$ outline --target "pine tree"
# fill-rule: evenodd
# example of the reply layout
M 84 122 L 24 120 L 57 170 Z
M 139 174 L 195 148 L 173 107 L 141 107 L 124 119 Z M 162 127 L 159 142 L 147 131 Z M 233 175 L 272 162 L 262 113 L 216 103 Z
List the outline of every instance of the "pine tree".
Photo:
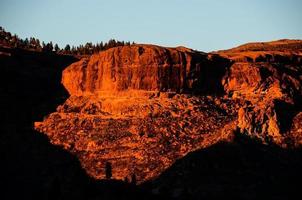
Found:
M 24 38 L 26 39 L 23 41 L 24 48 L 28 49 L 29 48 L 30 48 L 29 44 L 30 45 L 28 38 Z
M 104 45 L 102 41 L 100 44 L 100 51 L 104 50 Z
M 70 46 L 71 45 L 67 44 L 64 49 L 65 53 L 70 53 Z
M 40 45 L 40 40 L 38 39 L 36 39 L 36 44 L 35 49 L 40 50 L 38 51 L 42 50 L 41 43 Z
M 53 50 L 53 44 L 51 40 L 47 45 L 47 50 L 48 52 L 52 52 Z
M 57 54 L 60 50 L 59 46 L 57 45 L 59 44 L 55 44 L 54 49 Z
M 43 52 L 47 51 L 46 45 L 44 41 L 42 43 L 42 51 L 45 51 Z

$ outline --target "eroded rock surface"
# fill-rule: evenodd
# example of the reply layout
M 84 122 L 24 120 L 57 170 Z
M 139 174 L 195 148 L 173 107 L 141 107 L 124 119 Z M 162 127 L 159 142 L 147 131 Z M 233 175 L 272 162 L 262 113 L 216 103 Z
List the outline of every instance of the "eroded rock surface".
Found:
M 218 56 L 209 56 L 204 53 L 191 50 L 183 47 L 173 48 L 165 48 L 153 45 L 132 45 L 114 48 L 99 53 L 75 63 L 65 69 L 63 73 L 62 82 L 71 95 L 81 95 L 89 93 L 95 94 L 100 91 L 123 91 L 131 89 L 134 90 L 160 91 L 189 91 L 200 92 L 206 90 L 212 93 L 222 91 L 220 80 L 229 64 L 229 60 Z
M 121 96 L 117 99 L 115 96 L 98 98 L 88 96 L 82 97 L 73 96 L 68 99 L 65 104 L 59 107 L 57 112 L 52 114 L 41 124 L 36 124 L 37 129 L 47 134 L 53 144 L 59 145 L 78 155 L 83 166 L 89 174 L 97 178 L 105 178 L 104 169 L 104 163 L 109 162 L 112 164 L 114 178 L 119 179 L 130 178 L 132 174 L 136 175 L 139 182 L 158 176 L 164 170 L 172 164 L 177 159 L 191 151 L 202 147 L 206 147 L 224 139 L 226 140 L 230 137 L 230 132 L 234 127 L 235 113 L 228 113 L 217 105 L 211 98 L 203 97 L 197 97 L 177 94 L 170 98 L 164 97 L 149 97 L 154 95 L 150 94 L 138 97 Z M 229 102 L 225 101 L 225 104 L 231 105 Z
M 113 178 L 119 179 L 130 178 L 134 173 L 139 183 L 156 177 L 175 162 L 179 158 L 194 150 L 210 146 L 220 141 L 227 141 L 232 140 L 233 132 L 238 130 L 243 134 L 259 139 L 265 144 L 272 143 L 285 147 L 292 147 L 301 145 L 301 84 L 302 80 L 301 55 L 301 41 L 283 41 L 242 47 L 235 49 L 207 54 L 181 47 L 175 48 L 167 48 L 151 45 L 134 45 L 114 48 L 74 63 L 64 70 L 62 82 L 71 95 L 64 104 L 59 106 L 56 112 L 46 117 L 44 121 L 35 123 L 36 129 L 46 134 L 53 144 L 62 146 L 77 155 L 82 165 L 91 176 L 100 179 L 105 178 L 104 168 L 106 162 L 111 162 L 113 170 Z
M 292 118 L 301 110 L 302 82 L 302 65 L 301 54 L 302 50 L 301 46 L 302 42 L 298 40 L 281 40 L 268 43 L 254 43 L 243 45 L 233 49 L 219 52 L 221 56 L 231 59 L 234 63 L 230 68 L 223 81 L 224 85 L 225 91 L 235 99 L 240 99 L 245 101 L 245 105 L 238 111 L 238 126 L 242 132 L 254 137 L 256 137 L 267 143 L 273 142 L 282 145 L 286 145 L 285 138 L 289 131 L 292 122 Z

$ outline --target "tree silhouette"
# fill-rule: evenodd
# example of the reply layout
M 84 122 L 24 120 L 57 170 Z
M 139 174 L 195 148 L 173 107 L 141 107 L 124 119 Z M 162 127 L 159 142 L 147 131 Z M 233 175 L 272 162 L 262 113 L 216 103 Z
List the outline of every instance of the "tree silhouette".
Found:
M 40 42 L 39 38 L 38 40 L 37 38 L 35 44 L 35 49 L 40 50 L 42 49 Z
M 60 50 L 59 46 L 57 45 L 59 44 L 55 44 L 54 48 L 55 52 L 59 52 Z
M 45 42 L 43 40 L 42 45 L 42 51 L 47 51 L 47 48 Z
M 27 37 L 23 42 L 24 48 L 28 47 L 30 44 L 29 40 L 28 39 Z
M 136 175 L 133 173 L 131 177 L 131 183 L 134 185 L 138 184 L 137 183 Z
M 71 48 L 69 44 L 67 44 L 64 49 L 65 53 L 70 53 L 70 50 Z
M 53 50 L 53 44 L 51 40 L 47 45 L 47 50 L 48 52 L 52 52 Z
M 112 176 L 112 166 L 110 162 L 106 162 L 105 169 L 105 171 L 106 179 L 110 179 Z
M 55 45 L 54 46 L 52 42 L 46 42 L 42 41 L 41 44 L 39 40 L 33 37 L 23 39 L 25 40 L 19 38 L 16 34 L 12 35 L 10 32 L 6 32 L 4 28 L 0 26 L 0 44 L 4 46 L 7 46 L 13 48 L 19 48 L 45 52 L 52 52 L 64 54 L 81 55 L 89 55 L 115 47 L 131 45 L 130 41 L 127 42 L 123 41 L 119 41 L 114 39 L 110 39 L 110 40 L 106 42 L 102 42 L 94 44 L 92 42 L 88 42 L 84 45 L 74 46 L 71 47 L 68 43 L 64 48 L 60 49 L 57 44 Z M 133 41 L 132 44 L 136 44 Z

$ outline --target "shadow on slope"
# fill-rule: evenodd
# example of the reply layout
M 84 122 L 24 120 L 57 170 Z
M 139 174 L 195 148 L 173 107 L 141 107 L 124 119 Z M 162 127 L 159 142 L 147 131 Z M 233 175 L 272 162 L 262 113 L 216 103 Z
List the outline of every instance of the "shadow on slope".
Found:
M 155 193 L 161 193 L 180 199 L 260 199 L 295 199 L 295 197 L 300 195 L 300 182 L 302 179 L 302 149 L 290 149 L 285 150 L 275 146 L 267 146 L 241 135 L 237 135 L 232 143 L 220 143 L 205 149 L 196 151 L 191 153 L 179 160 L 170 168 L 163 173 L 157 179 L 143 185 L 143 187 L 150 189 Z
M 51 145 L 46 136 L 33 130 L 32 127 L 34 121 L 42 120 L 43 116 L 54 111 L 57 106 L 65 100 L 68 94 L 60 83 L 62 70 L 68 65 L 77 60 L 75 57 L 13 49 L 0 48 L 1 84 L 0 83 L 1 104 L 1 125 L 0 144 L 1 166 L 0 174 L 1 180 L 1 199 L 16 199 L 20 197 L 24 199 L 132 199 L 136 197 L 147 199 L 148 194 L 143 192 L 136 187 L 119 181 L 96 181 L 87 176 L 86 172 L 82 169 L 79 162 L 76 157 L 58 147 Z

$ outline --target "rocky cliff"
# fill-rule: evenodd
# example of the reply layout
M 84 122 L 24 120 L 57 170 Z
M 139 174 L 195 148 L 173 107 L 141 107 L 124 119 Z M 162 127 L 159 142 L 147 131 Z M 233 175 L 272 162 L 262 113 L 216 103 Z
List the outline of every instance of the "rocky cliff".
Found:
M 0 100 L 1 114 L 0 138 L 1 166 L 0 174 L 1 180 L 1 191 L 0 198 L 4 200 L 9 199 L 84 199 L 153 199 L 149 192 L 142 192 L 132 184 L 128 184 L 121 181 L 111 180 L 97 181 L 92 177 L 88 176 L 86 172 L 81 166 L 77 157 L 59 146 L 52 145 L 49 141 L 47 135 L 41 134 L 33 129 L 33 121 L 42 120 L 44 116 L 52 112 L 56 111 L 56 107 L 64 102 L 68 96 L 67 92 L 61 84 L 62 70 L 79 59 L 69 55 L 60 55 L 60 54 L 4 47 L 0 43 L 0 63 L 1 69 L 0 78 L 1 82 L 0 86 L 1 96 Z
M 129 46 L 113 48 L 107 51 L 101 52 L 90 57 L 73 64 L 63 71 L 63 75 L 62 82 L 71 95 L 80 95 L 90 93 L 95 94 L 102 91 L 122 91 L 129 90 L 162 91 L 186 92 L 190 91 L 199 92 L 206 90 L 212 93 L 220 91 L 220 80 L 228 65 L 228 60 L 218 56 L 210 56 L 204 53 L 191 50 L 183 47 L 173 48 L 165 48 L 153 45 L 132 45 Z
M 245 101 L 244 105 L 238 110 L 238 126 L 242 132 L 262 140 L 262 141 L 268 143 L 272 142 L 286 146 L 288 142 L 291 145 L 298 142 L 297 140 L 290 139 L 290 127 L 292 123 L 292 119 L 301 111 L 301 102 L 302 91 L 301 87 L 302 81 L 302 59 L 301 55 L 302 49 L 300 40 L 281 40 L 277 41 L 264 43 L 253 43 L 244 45 L 228 50 L 219 52 L 220 55 L 231 60 L 233 63 L 229 69 L 223 81 L 225 91 L 235 99 L 240 99 Z
M 53 113 L 46 117 L 44 121 L 35 123 L 36 129 L 46 134 L 52 143 L 61 146 L 77 155 L 82 165 L 91 176 L 100 179 L 105 177 L 104 171 L 105 163 L 111 162 L 113 170 L 113 177 L 119 179 L 127 179 L 135 174 L 139 183 L 155 178 L 177 160 L 193 150 L 207 147 L 222 141 L 231 141 L 237 131 L 254 138 L 258 139 L 265 144 L 275 144 L 285 147 L 293 147 L 301 145 L 301 104 L 302 60 L 301 41 L 295 41 L 295 46 L 288 40 L 277 41 L 278 47 L 270 48 L 268 44 L 263 45 L 253 44 L 253 48 L 245 46 L 238 51 L 230 50 L 206 54 L 182 47 L 174 48 L 167 48 L 151 45 L 135 45 L 113 48 L 72 64 L 63 71 L 62 83 L 71 95 L 65 103 L 57 108 L 57 112 Z

